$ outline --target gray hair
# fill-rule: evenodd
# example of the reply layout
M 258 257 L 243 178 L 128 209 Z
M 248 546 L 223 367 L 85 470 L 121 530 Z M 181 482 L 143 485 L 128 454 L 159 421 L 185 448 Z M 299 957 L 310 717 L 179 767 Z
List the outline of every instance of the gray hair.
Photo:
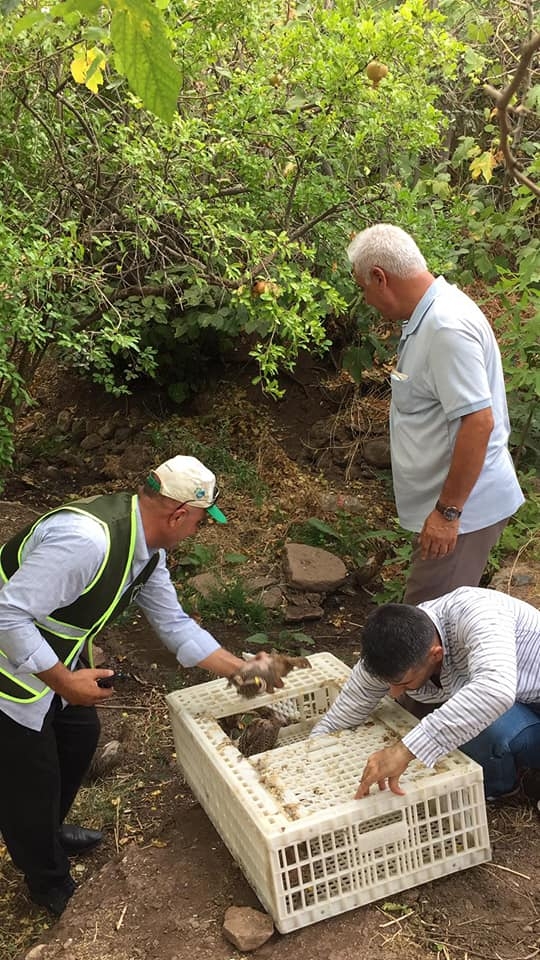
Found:
M 358 278 L 363 282 L 368 282 L 374 267 L 378 266 L 388 273 L 403 278 L 408 278 L 427 270 L 426 261 L 412 237 L 401 228 L 390 224 L 380 223 L 362 231 L 355 236 L 347 250 L 347 255 Z

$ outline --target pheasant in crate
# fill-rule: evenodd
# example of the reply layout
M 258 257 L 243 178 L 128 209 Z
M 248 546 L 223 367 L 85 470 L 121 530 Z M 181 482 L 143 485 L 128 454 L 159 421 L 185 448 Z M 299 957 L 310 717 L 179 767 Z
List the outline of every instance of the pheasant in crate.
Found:
M 283 687 L 282 679 L 294 668 L 311 668 L 311 664 L 306 657 L 296 656 L 291 656 L 273 651 L 262 660 L 255 656 L 251 659 L 234 675 L 229 680 L 230 684 L 234 685 L 242 697 L 251 698 L 266 692 L 272 694 L 276 687 Z
M 287 725 L 287 721 L 280 717 L 271 708 L 261 707 L 256 713 L 254 717 L 246 726 L 236 742 L 238 749 L 243 756 L 248 757 L 271 749 L 275 746 L 281 727 Z

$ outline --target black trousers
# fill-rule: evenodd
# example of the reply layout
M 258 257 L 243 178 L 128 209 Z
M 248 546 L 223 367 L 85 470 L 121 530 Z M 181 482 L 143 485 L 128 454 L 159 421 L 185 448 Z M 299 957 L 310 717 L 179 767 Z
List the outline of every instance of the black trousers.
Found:
M 99 739 L 100 726 L 95 707 L 66 706 L 63 710 L 60 697 L 55 695 L 40 732 L 34 731 L 15 722 L 0 711 L 0 754 L 2 770 L 2 785 L 0 789 L 0 831 L 13 862 L 24 873 L 27 884 L 34 891 L 43 891 L 69 877 L 69 861 L 59 841 L 58 830 L 70 808 L 92 759 Z

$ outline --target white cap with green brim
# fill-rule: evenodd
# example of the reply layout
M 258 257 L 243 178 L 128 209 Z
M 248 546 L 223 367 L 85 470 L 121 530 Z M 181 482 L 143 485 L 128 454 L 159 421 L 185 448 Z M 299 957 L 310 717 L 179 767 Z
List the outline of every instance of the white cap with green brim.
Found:
M 227 523 L 227 518 L 217 506 L 216 501 L 219 494 L 215 475 L 197 459 L 191 456 L 179 455 L 168 460 L 152 471 L 147 479 L 147 483 L 157 492 L 182 504 L 194 505 L 205 509 L 211 518 L 221 524 Z

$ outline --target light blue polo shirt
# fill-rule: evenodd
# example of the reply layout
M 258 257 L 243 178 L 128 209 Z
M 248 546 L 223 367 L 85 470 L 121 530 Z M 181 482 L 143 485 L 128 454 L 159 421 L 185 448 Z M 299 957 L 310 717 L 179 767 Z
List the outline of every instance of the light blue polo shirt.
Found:
M 512 515 L 524 500 L 508 448 L 510 428 L 500 352 L 490 325 L 477 305 L 460 290 L 440 276 L 430 286 L 403 327 L 396 368 L 391 377 L 390 433 L 394 490 L 400 523 L 406 529 L 419 533 L 428 514 L 433 510 L 447 476 L 461 417 L 488 407 L 492 408 L 494 423 L 482 471 L 463 509 L 459 532 L 466 533 L 486 527 Z

